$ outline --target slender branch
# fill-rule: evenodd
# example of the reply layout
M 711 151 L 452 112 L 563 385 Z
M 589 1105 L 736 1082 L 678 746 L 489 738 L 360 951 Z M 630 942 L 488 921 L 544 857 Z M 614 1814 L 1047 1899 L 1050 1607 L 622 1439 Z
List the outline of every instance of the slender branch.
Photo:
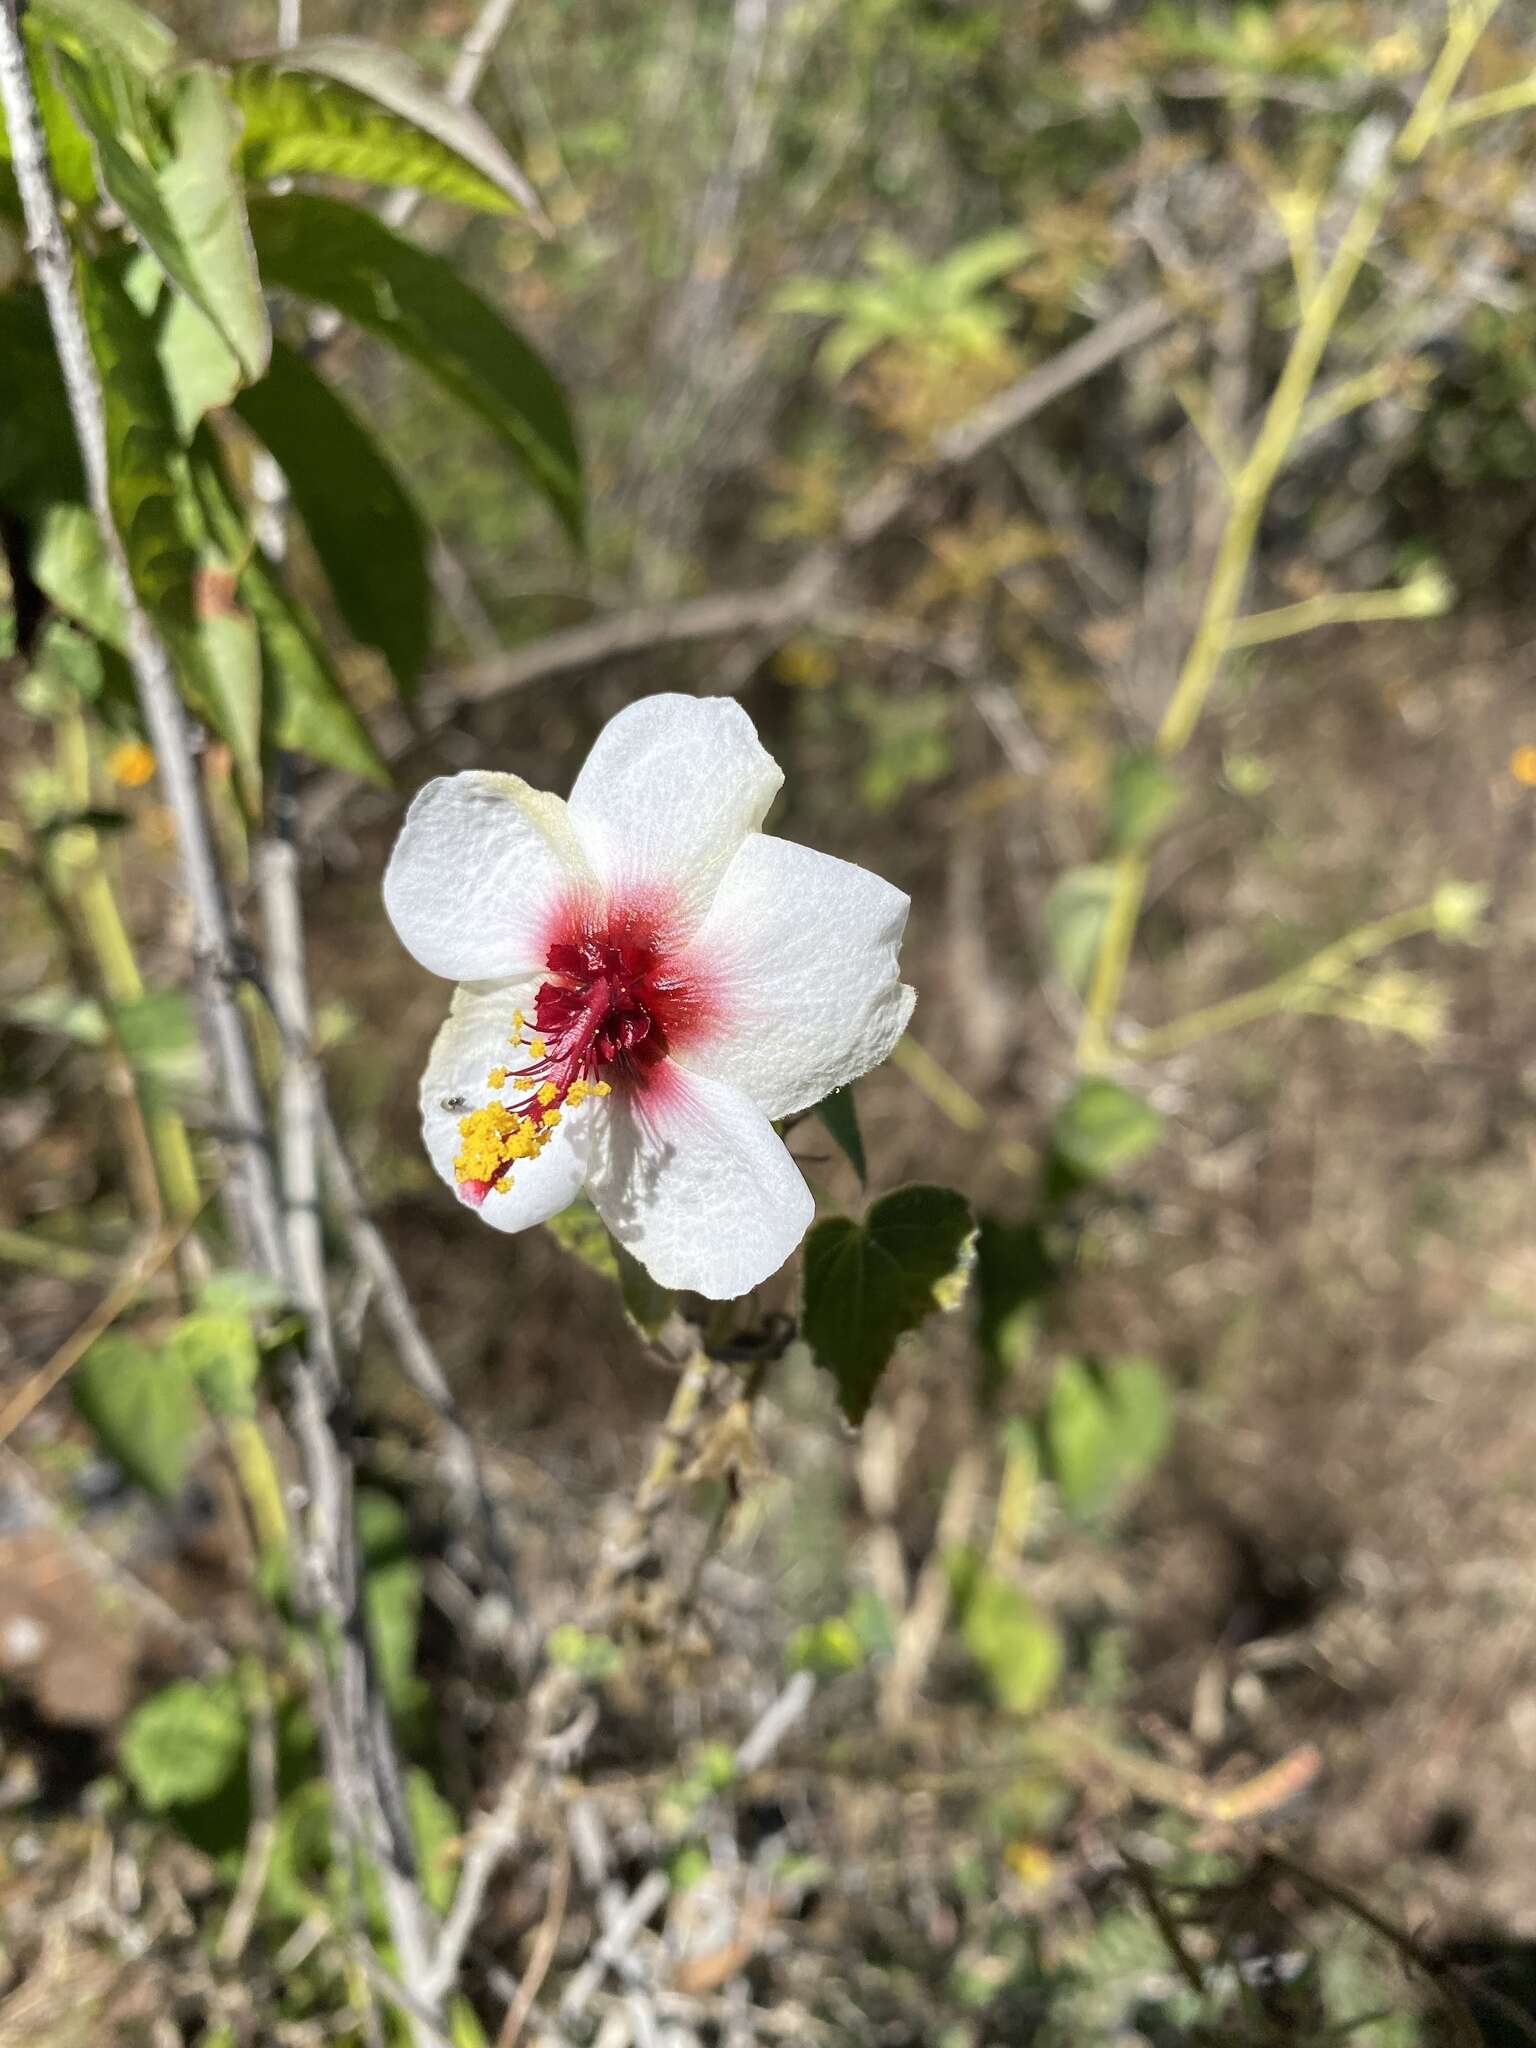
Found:
M 476 698 L 497 695 L 636 653 L 759 632 L 783 632 L 814 617 L 843 570 L 848 555 L 869 545 L 898 523 L 939 476 L 970 463 L 1061 396 L 1174 324 L 1176 309 L 1163 297 L 1150 297 L 1109 318 L 967 416 L 939 440 L 929 461 L 914 470 L 902 469 L 878 481 L 853 502 L 837 538 L 814 549 L 781 581 L 758 589 L 624 611 L 552 633 L 487 663 L 476 664 L 442 679 L 458 696 Z
M 31 249 L 46 305 L 83 467 L 89 503 L 100 533 L 125 621 L 129 663 L 177 833 L 183 883 L 192 908 L 195 972 L 224 1104 L 227 1143 L 232 1153 L 229 1191 L 236 1222 L 256 1263 L 275 1276 L 286 1273 L 286 1258 L 268 1126 L 257 1073 L 237 1001 L 239 955 L 196 765 L 192 729 L 180 698 L 169 650 L 138 595 L 111 501 L 105 404 L 76 283 L 71 250 L 60 212 L 19 23 L 20 0 L 0 0 L 0 95 Z
M 1196 1010 L 1124 1044 L 1120 1049 L 1139 1061 L 1162 1059 L 1212 1037 L 1286 1010 L 1305 1006 L 1308 997 L 1338 984 L 1353 966 L 1403 940 L 1436 929 L 1439 923 L 1433 903 L 1411 908 L 1372 922 L 1319 950 L 1300 965 L 1258 987 Z
M 1360 592 L 1325 593 L 1291 604 L 1236 619 L 1228 635 L 1228 649 L 1251 648 L 1331 625 L 1398 621 L 1443 614 L 1452 596 L 1449 586 L 1434 578 L 1395 589 Z
M 569 1666 L 548 1665 L 530 1693 L 525 1723 L 522 1760 L 510 1777 L 494 1809 L 473 1833 L 427 1979 L 436 1998 L 455 1982 L 494 1875 L 521 1835 L 524 1815 L 541 1776 L 549 1769 L 549 1750 L 580 1695 L 582 1681 Z M 604 1545 L 579 1605 L 575 1623 L 586 1632 L 599 1632 L 608 1622 L 617 1590 L 644 1557 L 656 1519 L 669 1498 L 699 1420 L 714 1367 L 705 1353 L 695 1348 L 686 1359 L 631 1508 L 615 1537 Z
M 1198 624 L 1156 735 L 1156 749 L 1166 758 L 1176 758 L 1192 737 L 1229 647 L 1271 489 L 1295 445 L 1322 361 L 1346 302 L 1372 247 L 1401 173 L 1419 159 L 1436 132 L 1448 100 L 1494 7 L 1479 0 L 1454 15 L 1440 52 L 1389 157 L 1361 192 L 1332 256 L 1308 298 L 1259 430 L 1232 484 L 1232 500 L 1211 571 Z M 1109 1052 L 1109 1033 L 1127 971 L 1145 889 L 1146 863 L 1139 852 L 1129 851 L 1116 864 L 1109 914 L 1098 952 L 1077 1050 L 1080 1066 L 1102 1065 Z

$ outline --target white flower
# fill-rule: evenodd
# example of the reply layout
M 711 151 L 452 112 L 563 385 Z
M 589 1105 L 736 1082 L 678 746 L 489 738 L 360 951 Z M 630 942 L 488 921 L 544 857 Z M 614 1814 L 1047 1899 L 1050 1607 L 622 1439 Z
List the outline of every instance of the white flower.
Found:
M 909 899 L 870 872 L 758 830 L 783 777 L 739 705 L 728 699 L 656 694 L 627 707 L 600 733 L 566 803 L 510 775 L 473 771 L 430 782 L 413 802 L 383 881 L 386 908 L 404 944 L 428 970 L 460 983 L 422 1079 L 423 1136 L 438 1173 L 495 1228 L 516 1232 L 555 1215 L 585 1187 L 609 1228 L 661 1284 L 729 1300 L 775 1272 L 797 1245 L 813 1217 L 813 1197 L 770 1121 L 804 1109 L 885 1059 L 905 1028 L 915 996 L 900 983 L 897 957 Z

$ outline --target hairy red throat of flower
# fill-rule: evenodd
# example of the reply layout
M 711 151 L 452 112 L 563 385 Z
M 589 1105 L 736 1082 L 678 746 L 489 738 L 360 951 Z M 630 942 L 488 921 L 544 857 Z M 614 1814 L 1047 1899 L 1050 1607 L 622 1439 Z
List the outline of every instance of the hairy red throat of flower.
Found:
M 678 969 L 676 947 L 666 938 L 667 921 L 652 908 L 636 906 L 595 921 L 576 913 L 562 917 L 546 951 L 547 978 L 538 986 L 531 1019 L 514 1010 L 508 1044 L 522 1063 L 493 1067 L 486 1079 L 493 1097 L 459 1121 L 461 1148 L 453 1166 L 459 1197 L 477 1208 L 494 1192 L 510 1187 L 515 1166 L 540 1155 L 567 1112 L 616 1090 L 652 1093 L 665 1086 L 667 1058 L 711 1021 L 715 1004 L 695 965 L 687 974 Z

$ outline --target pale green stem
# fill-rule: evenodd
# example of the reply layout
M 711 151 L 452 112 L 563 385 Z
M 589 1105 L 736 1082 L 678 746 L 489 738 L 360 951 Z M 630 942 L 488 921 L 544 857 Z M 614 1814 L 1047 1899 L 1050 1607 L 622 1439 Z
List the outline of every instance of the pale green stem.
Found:
M 1244 617 L 1234 624 L 1228 635 L 1228 649 L 1246 648 L 1269 643 L 1329 625 L 1390 621 L 1432 616 L 1446 608 L 1443 601 L 1430 602 L 1424 590 L 1411 587 L 1371 592 L 1329 593 L 1282 607 Z
M 961 1131 L 973 1135 L 987 1131 L 994 1120 L 977 1099 L 920 1043 L 909 1035 L 898 1042 L 891 1055 L 892 1061 L 950 1124 Z M 1032 1172 L 1037 1162 L 1029 1148 L 1019 1143 L 1006 1143 L 998 1148 L 997 1158 L 1006 1171 L 1022 1177 Z
M 1445 127 L 1450 132 L 1484 120 L 1536 106 L 1536 72 L 1524 80 L 1471 97 L 1449 108 L 1445 117 Z
M 146 992 L 130 936 L 102 859 L 99 835 L 87 827 L 76 827 L 65 884 L 73 896 L 109 1010 L 137 1004 Z M 195 1214 L 202 1204 L 192 1146 L 183 1120 L 175 1109 L 152 1092 L 139 1089 L 138 1102 L 159 1185 L 169 1215 L 178 1220 Z M 89 810 L 92 796 L 88 732 L 82 715 L 74 711 L 60 718 L 57 729 L 57 759 L 67 801 L 80 812 Z
M 1195 634 L 1154 740 L 1158 753 L 1171 760 L 1183 750 L 1196 727 L 1230 642 L 1262 519 L 1272 487 L 1293 446 L 1326 348 L 1379 228 L 1400 169 L 1415 162 L 1436 132 L 1449 97 L 1493 8 L 1481 5 L 1459 11 L 1390 159 L 1362 193 L 1332 257 L 1308 299 L 1259 431 L 1238 475 Z M 1100 945 L 1077 1049 L 1080 1066 L 1101 1066 L 1109 1054 L 1109 1026 L 1117 1009 L 1137 926 L 1146 879 L 1145 861 L 1130 851 L 1118 860 L 1106 929 Z
M 1306 993 L 1336 985 L 1351 967 L 1409 937 L 1436 929 L 1437 919 L 1432 902 L 1399 912 L 1360 927 L 1312 955 L 1307 961 L 1260 986 L 1190 1013 L 1119 1048 L 1140 1061 L 1162 1059 L 1205 1040 L 1289 1009 Z

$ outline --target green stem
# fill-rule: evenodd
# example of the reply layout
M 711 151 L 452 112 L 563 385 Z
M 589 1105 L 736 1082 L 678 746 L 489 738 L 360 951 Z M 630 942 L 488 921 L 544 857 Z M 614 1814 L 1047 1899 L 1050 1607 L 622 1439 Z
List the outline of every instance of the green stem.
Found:
M 1443 586 L 1412 585 L 1403 588 L 1366 592 L 1325 593 L 1287 606 L 1245 616 L 1233 624 L 1227 642 L 1229 649 L 1254 647 L 1330 625 L 1404 620 L 1438 615 L 1451 593 Z
M 1121 1048 L 1140 1061 L 1162 1059 L 1199 1042 L 1285 1010 L 1307 991 L 1338 982 L 1349 968 L 1407 938 L 1437 928 L 1434 905 L 1425 903 L 1364 925 L 1314 954 L 1299 966 L 1254 989 L 1187 1014 Z
M 1446 103 L 1493 8 L 1479 3 L 1455 14 L 1442 48 L 1390 158 L 1362 192 L 1333 255 L 1306 302 L 1283 367 L 1254 442 L 1232 484 L 1232 497 L 1194 636 L 1155 737 L 1156 750 L 1167 760 L 1179 756 L 1194 732 L 1232 638 L 1262 519 L 1272 487 L 1297 439 L 1317 373 L 1344 306 L 1372 246 L 1401 170 L 1415 162 L 1438 129 Z M 1109 1055 L 1110 1024 L 1117 1010 L 1138 922 L 1147 876 L 1142 856 L 1129 851 L 1117 861 L 1109 914 L 1078 1042 L 1079 1065 L 1101 1066 Z
M 109 1013 L 140 1002 L 146 993 L 133 945 L 102 858 L 99 834 L 86 826 L 73 828 L 66 884 L 86 937 Z M 183 1118 L 157 1092 L 136 1081 L 135 1091 L 159 1186 L 168 1214 L 177 1221 L 195 1214 L 202 1202 L 192 1148 Z M 67 803 L 79 812 L 89 811 L 92 794 L 89 738 L 84 719 L 77 711 L 62 716 L 56 729 L 56 759 Z

